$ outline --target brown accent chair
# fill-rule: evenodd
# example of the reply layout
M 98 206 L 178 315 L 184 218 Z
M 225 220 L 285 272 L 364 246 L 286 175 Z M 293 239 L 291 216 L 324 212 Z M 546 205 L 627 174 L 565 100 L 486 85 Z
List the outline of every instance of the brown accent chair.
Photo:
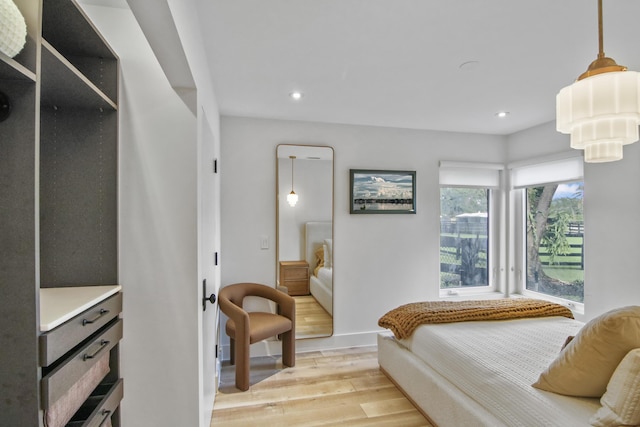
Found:
M 239 283 L 226 286 L 219 291 L 219 304 L 222 311 L 228 318 L 226 325 L 226 332 L 230 339 L 230 361 L 232 365 L 236 364 L 236 387 L 243 391 L 249 390 L 250 381 L 250 345 L 270 337 L 280 335 L 282 342 L 282 355 L 283 365 L 290 367 L 295 366 L 295 301 L 293 297 L 272 287 L 254 283 Z M 269 299 L 278 305 L 277 314 L 264 312 L 248 312 L 243 309 L 243 301 L 246 296 L 255 296 Z

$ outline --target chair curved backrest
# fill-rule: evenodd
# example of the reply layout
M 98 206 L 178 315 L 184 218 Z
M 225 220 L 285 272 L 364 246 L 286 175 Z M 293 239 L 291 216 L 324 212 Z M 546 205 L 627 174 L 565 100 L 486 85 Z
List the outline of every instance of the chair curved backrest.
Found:
M 220 290 L 218 302 L 222 311 L 229 317 L 225 329 L 230 338 L 231 364 L 235 364 L 237 358 L 239 362 L 236 367 L 236 387 L 243 391 L 249 389 L 249 368 L 250 344 L 260 341 L 272 336 L 281 335 L 283 364 L 291 367 L 295 365 L 295 300 L 287 294 L 272 287 L 255 283 L 237 283 L 225 287 Z M 243 307 L 244 299 L 248 296 L 254 296 L 269 299 L 278 305 L 278 314 L 261 312 L 246 312 Z
M 255 296 L 265 298 L 274 302 L 278 305 L 280 313 L 291 320 L 295 320 L 295 300 L 287 294 L 272 287 L 266 285 L 255 283 L 237 283 L 225 287 L 220 290 L 219 297 L 219 302 L 222 310 L 228 315 L 225 311 L 225 308 L 230 311 L 236 311 L 228 304 L 230 303 L 243 310 L 243 301 L 246 296 Z

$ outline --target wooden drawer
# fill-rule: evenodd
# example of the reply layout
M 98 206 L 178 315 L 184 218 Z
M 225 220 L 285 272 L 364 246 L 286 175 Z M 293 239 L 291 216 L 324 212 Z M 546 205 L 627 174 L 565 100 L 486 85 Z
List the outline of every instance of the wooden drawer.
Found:
M 285 286 L 288 290 L 288 294 L 293 296 L 309 294 L 309 267 L 307 261 L 280 261 L 280 286 Z
M 58 359 L 119 315 L 122 310 L 122 294 L 118 293 L 83 312 L 77 316 L 54 329 L 40 336 L 40 365 L 45 367 L 50 365 Z
M 73 385 L 98 361 L 98 357 L 112 349 L 122 337 L 122 320 L 119 319 L 115 321 L 103 331 L 95 336 L 80 348 L 71 354 L 58 365 L 44 376 L 41 381 L 42 403 L 42 409 L 46 409 L 64 395 L 69 389 Z
M 305 266 L 301 267 L 289 267 L 284 270 L 285 272 L 284 277 L 284 281 L 291 281 L 306 280 L 308 276 L 308 267 Z
M 285 282 L 285 286 L 287 287 L 289 295 L 293 296 L 308 295 L 309 293 L 309 280 L 302 280 L 300 281 L 289 281 Z
M 119 405 L 123 397 L 123 383 L 121 378 L 114 384 L 100 384 L 85 403 L 72 418 L 66 427 L 97 427 L 102 426 L 105 421 L 112 416 Z

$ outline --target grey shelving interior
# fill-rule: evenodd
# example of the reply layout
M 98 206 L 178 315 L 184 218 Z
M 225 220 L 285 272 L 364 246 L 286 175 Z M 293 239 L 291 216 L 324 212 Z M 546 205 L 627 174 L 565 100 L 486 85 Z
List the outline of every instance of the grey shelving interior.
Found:
M 36 354 L 38 330 L 38 284 L 36 280 L 36 253 L 37 249 L 35 213 L 37 204 L 35 189 L 36 183 L 37 133 L 36 112 L 37 106 L 35 74 L 18 62 L 4 56 L 0 62 L 0 91 L 10 99 L 11 113 L 8 118 L 0 123 L 0 285 L 3 294 L 0 300 L 0 315 L 3 331 L 0 335 L 0 353 L 3 357 L 0 372 L 0 383 L 2 387 L 0 403 L 0 413 L 8 414 L 10 420 L 18 418 L 26 425 L 38 425 L 37 409 L 38 401 L 38 375 Z M 6 389 L 16 390 L 16 394 L 7 394 Z M 5 352 L 10 352 L 11 357 L 5 357 Z
M 39 385 L 41 374 L 38 358 L 39 314 L 39 287 L 118 284 L 117 255 L 118 89 L 118 58 L 73 0 L 15 0 L 18 7 L 27 12 L 28 36 L 24 50 L 13 59 L 0 53 L 0 91 L 9 97 L 12 108 L 10 117 L 0 123 L 0 284 L 3 296 L 0 300 L 0 316 L 3 320 L 3 332 L 0 336 L 2 398 L 0 402 L 0 425 L 42 425 Z M 108 380 L 116 381 L 119 377 L 118 345 L 111 352 L 111 371 Z M 118 412 L 113 418 L 113 426 L 120 427 Z
M 117 59 L 81 11 L 69 0 L 45 0 L 43 5 L 41 100 L 40 165 L 40 245 L 41 287 L 110 284 L 117 283 Z
M 117 103 L 117 57 L 84 14 L 76 5 L 67 0 L 43 0 L 42 37 L 46 41 L 113 101 Z

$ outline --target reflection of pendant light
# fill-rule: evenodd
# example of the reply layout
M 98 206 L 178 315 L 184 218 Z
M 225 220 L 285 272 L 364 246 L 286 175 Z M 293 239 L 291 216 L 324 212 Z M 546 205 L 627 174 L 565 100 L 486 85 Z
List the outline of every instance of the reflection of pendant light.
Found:
M 606 162 L 620 160 L 623 156 L 623 145 L 630 144 L 639 139 L 638 125 L 640 124 L 640 72 L 626 71 L 626 67 L 618 65 L 613 59 L 604 56 L 603 45 L 602 0 L 598 0 L 599 53 L 597 59 L 591 63 L 586 72 L 581 75 L 575 83 L 560 90 L 556 98 L 557 116 L 557 131 L 571 134 L 571 148 L 585 149 L 585 162 Z
M 294 192 L 293 188 L 294 176 L 294 159 L 297 157 L 292 155 L 288 157 L 290 157 L 292 166 L 291 167 L 292 172 L 291 187 L 292 187 L 291 192 L 287 195 L 287 200 L 290 206 L 293 207 L 295 206 L 298 200 L 298 195 Z

